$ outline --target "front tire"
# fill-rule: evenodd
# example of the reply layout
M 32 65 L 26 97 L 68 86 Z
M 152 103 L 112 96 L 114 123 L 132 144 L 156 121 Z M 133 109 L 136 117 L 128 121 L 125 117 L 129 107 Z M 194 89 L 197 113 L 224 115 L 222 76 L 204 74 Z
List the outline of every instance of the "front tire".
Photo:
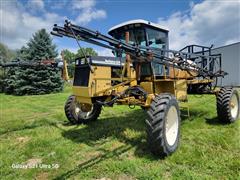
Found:
M 68 120 L 73 124 L 78 124 L 83 123 L 85 124 L 89 122 L 97 120 L 97 119 L 101 112 L 101 106 L 97 104 L 90 105 L 90 104 L 79 103 L 76 101 L 76 97 L 74 95 L 70 95 L 65 104 L 64 111 L 65 109 L 65 114 Z
M 237 90 L 232 89 L 234 88 L 228 88 L 224 87 L 222 88 L 221 88 L 217 95 L 217 112 L 219 120 L 226 123 L 232 123 L 236 121 L 239 117 L 239 105 L 240 107 L 239 100 L 239 96 Z
M 156 96 L 151 104 L 149 109 L 147 113 L 148 117 L 146 121 L 147 127 L 147 137 L 150 149 L 154 154 L 162 156 L 167 156 L 173 153 L 177 148 L 179 144 L 180 130 L 180 113 L 178 103 L 176 99 L 173 95 L 166 93 L 164 93 Z

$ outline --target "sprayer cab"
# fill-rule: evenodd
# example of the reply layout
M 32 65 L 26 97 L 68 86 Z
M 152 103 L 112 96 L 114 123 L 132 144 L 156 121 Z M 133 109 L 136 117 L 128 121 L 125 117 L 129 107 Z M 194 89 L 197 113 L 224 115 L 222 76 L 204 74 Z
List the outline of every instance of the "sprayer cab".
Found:
M 126 32 L 130 33 L 129 34 L 129 39 L 128 43 L 135 46 L 144 46 L 149 47 L 156 48 L 156 52 L 158 49 L 167 50 L 169 49 L 169 43 L 168 34 L 169 30 L 154 23 L 143 20 L 131 20 L 133 21 L 128 21 L 115 26 L 111 28 L 110 29 L 108 33 L 110 35 L 116 39 L 120 40 L 124 42 L 126 37 Z M 141 68 L 142 76 L 147 76 L 151 75 L 151 69 L 153 69 L 153 74 L 157 77 L 161 77 L 165 74 L 164 73 L 168 75 L 169 74 L 169 70 L 168 68 L 164 69 L 163 65 L 157 63 L 151 62 L 153 63 L 149 63 L 143 64 Z M 166 55 L 166 52 L 165 54 L 162 55 Z
M 116 39 L 120 40 L 125 41 L 125 32 L 129 32 L 129 43 L 133 45 L 154 47 L 162 49 L 168 49 L 168 43 L 169 45 L 168 36 L 168 29 L 165 28 L 151 22 L 150 22 L 143 20 L 131 20 L 133 21 L 128 21 L 115 26 L 111 28 L 110 29 L 108 33 L 110 35 Z

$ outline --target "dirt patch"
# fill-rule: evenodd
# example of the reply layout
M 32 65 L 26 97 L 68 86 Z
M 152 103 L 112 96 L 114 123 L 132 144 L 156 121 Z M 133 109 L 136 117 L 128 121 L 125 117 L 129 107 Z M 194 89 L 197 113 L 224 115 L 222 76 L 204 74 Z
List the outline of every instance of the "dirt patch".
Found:
M 55 156 L 56 154 L 57 153 L 53 151 L 51 152 L 46 156 Z
M 113 179 L 120 180 L 135 180 L 137 179 L 129 175 L 123 174 L 120 175 Z M 105 177 L 96 179 L 94 180 L 113 180 L 110 178 Z
M 132 151 L 128 151 L 126 154 L 126 158 L 130 160 L 137 158 L 136 157 L 135 152 L 131 150 Z
M 137 179 L 129 175 L 123 174 L 121 176 L 120 174 L 117 178 L 117 180 L 135 180 Z
M 48 179 L 48 173 L 45 172 L 43 173 L 38 174 L 35 178 L 37 180 L 44 180 Z
M 36 166 L 42 162 L 42 159 L 38 158 L 33 158 L 28 160 L 27 160 L 25 164 L 29 167 L 33 167 Z
M 85 159 L 93 159 L 101 156 L 102 154 L 103 156 L 103 153 L 99 151 L 93 151 L 95 152 L 90 152 L 85 154 Z
M 125 145 L 127 144 L 117 141 L 112 143 L 111 142 L 111 146 L 109 148 L 110 151 L 114 151 L 115 149 L 119 148 L 124 145 Z
M 95 180 L 112 180 L 112 179 L 104 177 L 103 178 L 97 179 Z
M 16 139 L 18 143 L 25 143 L 29 141 L 30 139 L 30 137 L 17 137 Z
M 99 151 L 95 151 L 93 152 L 89 152 L 85 154 L 84 155 L 84 156 L 81 160 L 77 161 L 77 164 L 81 165 L 82 164 L 87 163 L 85 162 L 90 162 L 95 160 L 101 158 L 101 157 L 103 154 L 103 153 Z
M 164 178 L 162 179 L 173 179 L 170 177 L 172 177 L 171 173 L 169 171 L 165 171 L 164 174 Z

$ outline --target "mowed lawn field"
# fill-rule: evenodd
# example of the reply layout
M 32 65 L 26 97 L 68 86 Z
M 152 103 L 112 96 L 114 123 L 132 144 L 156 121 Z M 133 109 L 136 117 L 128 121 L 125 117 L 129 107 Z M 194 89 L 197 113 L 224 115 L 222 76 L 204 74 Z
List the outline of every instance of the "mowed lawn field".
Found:
M 130 109 L 126 106 L 115 106 L 112 108 L 105 107 L 102 112 L 98 120 L 87 125 L 70 125 L 65 117 L 63 108 L 67 97 L 71 94 L 71 90 L 68 86 L 63 93 L 35 96 L 26 96 L 20 97 L 0 94 L 1 109 L 0 138 L 0 179 L 119 179 L 125 180 L 130 179 L 240 179 L 240 120 L 233 124 L 220 124 L 216 117 L 215 103 L 215 96 L 211 95 L 197 96 L 189 96 L 190 116 L 188 118 L 185 108 L 181 112 L 181 137 L 180 146 L 176 152 L 165 159 L 161 159 L 151 154 L 148 149 L 146 140 L 145 125 L 146 114 L 141 108 Z M 27 165 L 32 168 L 25 169 L 23 165 Z

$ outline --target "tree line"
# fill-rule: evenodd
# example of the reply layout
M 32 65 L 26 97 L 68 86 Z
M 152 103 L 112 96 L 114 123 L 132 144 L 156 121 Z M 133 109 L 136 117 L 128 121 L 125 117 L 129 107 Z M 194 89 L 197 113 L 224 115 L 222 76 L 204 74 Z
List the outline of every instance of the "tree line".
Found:
M 72 64 L 78 56 L 79 57 L 84 57 L 85 55 L 90 56 L 96 56 L 98 55 L 96 51 L 94 51 L 94 49 L 88 47 L 86 48 L 81 48 L 81 49 L 79 48 L 77 52 L 78 53 L 74 53 L 68 50 L 67 49 L 63 50 L 64 55 L 64 59 L 66 60 L 68 64 Z
M 55 92 L 59 92 L 63 90 L 63 81 L 61 77 L 61 71 L 55 66 L 51 66 L 43 64 L 40 64 L 40 62 L 44 60 L 53 61 L 57 57 L 58 53 L 55 44 L 53 44 L 52 39 L 49 33 L 47 33 L 45 29 L 40 29 L 42 30 L 37 31 L 28 42 L 26 46 L 24 46 L 19 50 L 14 53 L 10 50 L 5 45 L 1 44 L 0 48 L 1 54 L 0 53 L 2 63 L 5 63 L 15 58 L 28 62 L 33 63 L 39 63 L 39 65 L 35 66 L 21 66 L 9 67 L 5 69 L 0 80 L 0 90 L 8 94 L 18 95 L 22 95 L 45 94 Z
M 63 90 L 64 83 L 61 77 L 61 69 L 57 66 L 47 66 L 39 62 L 47 61 L 48 62 L 54 62 L 58 55 L 57 46 L 53 44 L 52 39 L 49 33 L 45 29 L 41 29 L 32 36 L 25 46 L 18 50 L 10 50 L 7 46 L 0 42 L 0 63 L 6 63 L 10 61 L 18 59 L 18 60 L 33 63 L 40 63 L 39 66 L 25 67 L 18 66 L 14 67 L 10 67 L 6 69 L 6 73 L 0 73 L 0 91 L 10 94 L 18 95 L 22 95 L 43 94 L 54 92 L 59 92 Z M 67 49 L 63 50 L 64 55 L 64 59 L 68 62 L 69 68 L 70 76 L 73 76 L 74 70 L 74 62 L 77 57 L 82 57 L 86 55 L 96 56 L 98 54 L 91 48 L 83 48 L 78 50 L 76 54 L 68 50 Z

